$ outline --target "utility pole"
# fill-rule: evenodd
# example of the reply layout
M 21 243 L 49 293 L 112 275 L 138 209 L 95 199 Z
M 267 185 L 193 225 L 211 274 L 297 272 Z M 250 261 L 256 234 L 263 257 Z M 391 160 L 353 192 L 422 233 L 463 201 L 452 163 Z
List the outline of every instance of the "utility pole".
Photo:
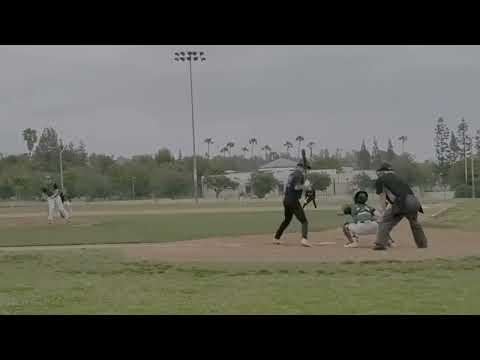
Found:
M 62 142 L 60 146 L 59 156 L 60 174 L 60 181 L 62 193 L 64 190 L 63 171 L 63 160 L 62 155 L 64 151 L 65 148 L 64 147 Z
M 474 157 L 473 152 L 472 150 L 471 163 L 471 170 L 472 188 L 472 198 L 474 199 L 476 198 L 475 185 L 474 168 Z
M 206 61 L 205 52 L 201 51 L 200 52 L 192 51 L 183 51 L 179 52 L 174 52 L 174 60 L 178 62 L 183 62 L 187 61 L 188 65 L 188 69 L 190 86 L 191 114 L 192 139 L 193 155 L 193 193 L 195 200 L 195 202 L 198 206 L 198 195 L 197 172 L 196 142 L 195 129 L 194 113 L 193 92 L 192 67 L 192 61 L 195 62 L 199 61 L 202 62 Z
M 131 178 L 132 182 L 132 199 L 135 200 L 135 182 L 136 178 L 134 177 Z

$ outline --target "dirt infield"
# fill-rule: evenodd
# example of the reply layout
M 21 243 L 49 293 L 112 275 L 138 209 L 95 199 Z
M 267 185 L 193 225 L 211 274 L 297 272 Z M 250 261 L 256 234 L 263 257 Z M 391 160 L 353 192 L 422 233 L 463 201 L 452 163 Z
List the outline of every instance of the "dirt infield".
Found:
M 436 229 L 426 229 L 430 247 L 426 249 L 417 249 L 411 237 L 408 223 L 404 222 L 391 234 L 400 245 L 388 251 L 374 251 L 370 249 L 375 238 L 366 236 L 361 240 L 361 247 L 352 249 L 344 248 L 344 240 L 340 229 L 311 234 L 310 239 L 314 246 L 310 248 L 299 247 L 298 234 L 287 234 L 284 245 L 273 245 L 271 236 L 262 235 L 231 238 L 214 238 L 162 244 L 136 245 L 122 247 L 121 250 L 129 259 L 180 262 L 315 262 L 332 262 L 378 260 L 418 260 L 434 258 L 459 257 L 480 255 L 480 238 L 479 234 L 454 230 Z
M 404 221 L 391 234 L 398 244 L 398 247 L 385 251 L 375 251 L 371 250 L 374 239 L 372 236 L 361 238 L 361 247 L 352 249 L 344 248 L 345 241 L 340 229 L 314 233 L 310 233 L 311 248 L 306 248 L 299 246 L 299 234 L 286 234 L 284 245 L 273 245 L 271 235 L 249 235 L 237 237 L 213 238 L 152 244 L 107 244 L 85 245 L 44 246 L 6 247 L 0 248 L 0 252 L 19 251 L 63 250 L 80 249 L 111 249 L 118 252 L 130 260 L 144 260 L 180 263 L 185 262 L 216 262 L 220 263 L 237 262 L 263 263 L 288 262 L 329 262 L 391 260 L 405 261 L 438 258 L 455 258 L 469 256 L 480 256 L 480 237 L 478 233 L 474 233 L 448 229 L 426 228 L 426 233 L 429 240 L 429 249 L 417 249 L 412 239 L 408 223 Z

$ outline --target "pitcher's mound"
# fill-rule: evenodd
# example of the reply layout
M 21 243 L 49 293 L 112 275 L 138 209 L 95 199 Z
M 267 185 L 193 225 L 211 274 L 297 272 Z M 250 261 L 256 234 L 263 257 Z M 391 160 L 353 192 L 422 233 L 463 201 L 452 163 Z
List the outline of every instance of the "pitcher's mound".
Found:
M 284 245 L 272 245 L 273 235 L 251 235 L 235 237 L 214 238 L 158 244 L 130 245 L 121 249 L 130 259 L 136 259 L 175 262 L 314 262 L 331 262 L 377 260 L 419 260 L 433 258 L 458 257 L 480 255 L 480 237 L 478 233 L 469 233 L 456 230 L 436 229 L 426 228 L 425 232 L 429 241 L 429 249 L 417 249 L 413 240 L 408 224 L 404 222 L 391 233 L 398 246 L 387 251 L 372 251 L 374 236 L 360 238 L 360 248 L 344 248 L 345 240 L 341 229 L 309 234 L 309 240 L 313 246 L 309 248 L 300 246 L 300 234 L 287 234 L 284 238 Z

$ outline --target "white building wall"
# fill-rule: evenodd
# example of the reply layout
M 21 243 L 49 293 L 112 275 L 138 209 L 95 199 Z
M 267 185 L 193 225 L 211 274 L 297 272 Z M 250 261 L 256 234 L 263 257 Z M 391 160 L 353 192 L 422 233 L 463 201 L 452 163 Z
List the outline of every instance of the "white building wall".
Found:
M 351 182 L 356 175 L 364 173 L 373 179 L 377 178 L 375 171 L 369 170 L 353 170 L 353 168 L 343 168 L 341 173 L 334 169 L 328 169 L 310 170 L 309 173 L 321 173 L 329 175 L 332 181 L 331 185 L 326 190 L 323 194 L 330 195 L 335 195 L 350 194 L 352 191 L 352 186 Z M 241 193 L 247 193 L 251 172 L 228 172 L 224 175 L 239 184 L 238 189 L 234 191 L 228 190 L 222 192 L 220 196 L 223 198 L 238 198 Z M 285 185 L 289 175 L 295 168 L 269 168 L 267 169 L 259 169 L 259 171 L 272 173 L 275 178 L 281 183 L 281 188 L 274 191 L 267 196 L 279 196 Z M 215 192 L 206 188 L 205 184 L 203 187 L 203 193 L 205 197 L 215 197 Z

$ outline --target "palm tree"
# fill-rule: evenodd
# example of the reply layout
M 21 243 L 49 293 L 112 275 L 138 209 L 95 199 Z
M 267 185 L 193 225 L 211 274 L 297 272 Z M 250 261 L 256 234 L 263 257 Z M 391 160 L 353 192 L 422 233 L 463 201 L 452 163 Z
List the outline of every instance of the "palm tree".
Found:
M 271 147 L 268 145 L 266 145 L 262 147 L 261 150 L 264 151 L 265 151 L 265 160 L 269 161 L 268 160 L 268 152 L 272 151 L 271 150 Z
M 254 150 L 254 146 L 259 143 L 258 142 L 256 138 L 251 138 L 249 141 L 250 146 L 251 144 L 251 158 L 253 158 Z
M 312 159 L 313 155 L 313 148 L 315 144 L 315 142 L 311 141 L 306 145 L 307 147 L 308 149 L 309 147 L 310 153 L 310 159 Z
M 210 158 L 210 145 L 214 143 L 212 139 L 213 138 L 206 138 L 203 142 L 207 144 L 207 158 Z
M 220 154 L 221 153 L 225 156 L 223 157 L 227 156 L 225 155 L 229 150 L 229 148 L 225 146 L 226 147 L 222 147 L 220 150 Z
M 287 150 L 288 155 L 290 155 L 290 149 L 293 148 L 293 144 L 291 142 L 287 141 L 286 141 L 284 145 L 282 145 L 286 147 L 286 152 Z
M 249 151 L 248 147 L 245 146 L 241 148 L 242 152 L 245 154 Z
M 337 159 L 341 159 L 342 155 L 342 153 L 343 149 L 341 148 L 337 148 L 336 151 L 335 155 Z
M 264 146 L 266 151 L 268 152 L 269 156 L 271 155 L 271 151 L 272 151 L 271 147 L 268 145 L 266 145 Z
M 226 148 L 227 146 L 229 153 L 230 158 L 231 156 L 231 149 L 235 146 L 234 142 L 229 142 L 226 144 Z
M 397 139 L 402 142 L 402 155 L 404 152 L 404 144 L 408 139 L 408 137 L 404 135 L 402 136 L 401 136 Z
M 300 154 L 301 148 L 301 144 L 304 140 L 304 137 L 302 136 L 298 136 L 297 135 L 296 140 L 298 143 L 298 158 L 302 157 L 301 156 Z

